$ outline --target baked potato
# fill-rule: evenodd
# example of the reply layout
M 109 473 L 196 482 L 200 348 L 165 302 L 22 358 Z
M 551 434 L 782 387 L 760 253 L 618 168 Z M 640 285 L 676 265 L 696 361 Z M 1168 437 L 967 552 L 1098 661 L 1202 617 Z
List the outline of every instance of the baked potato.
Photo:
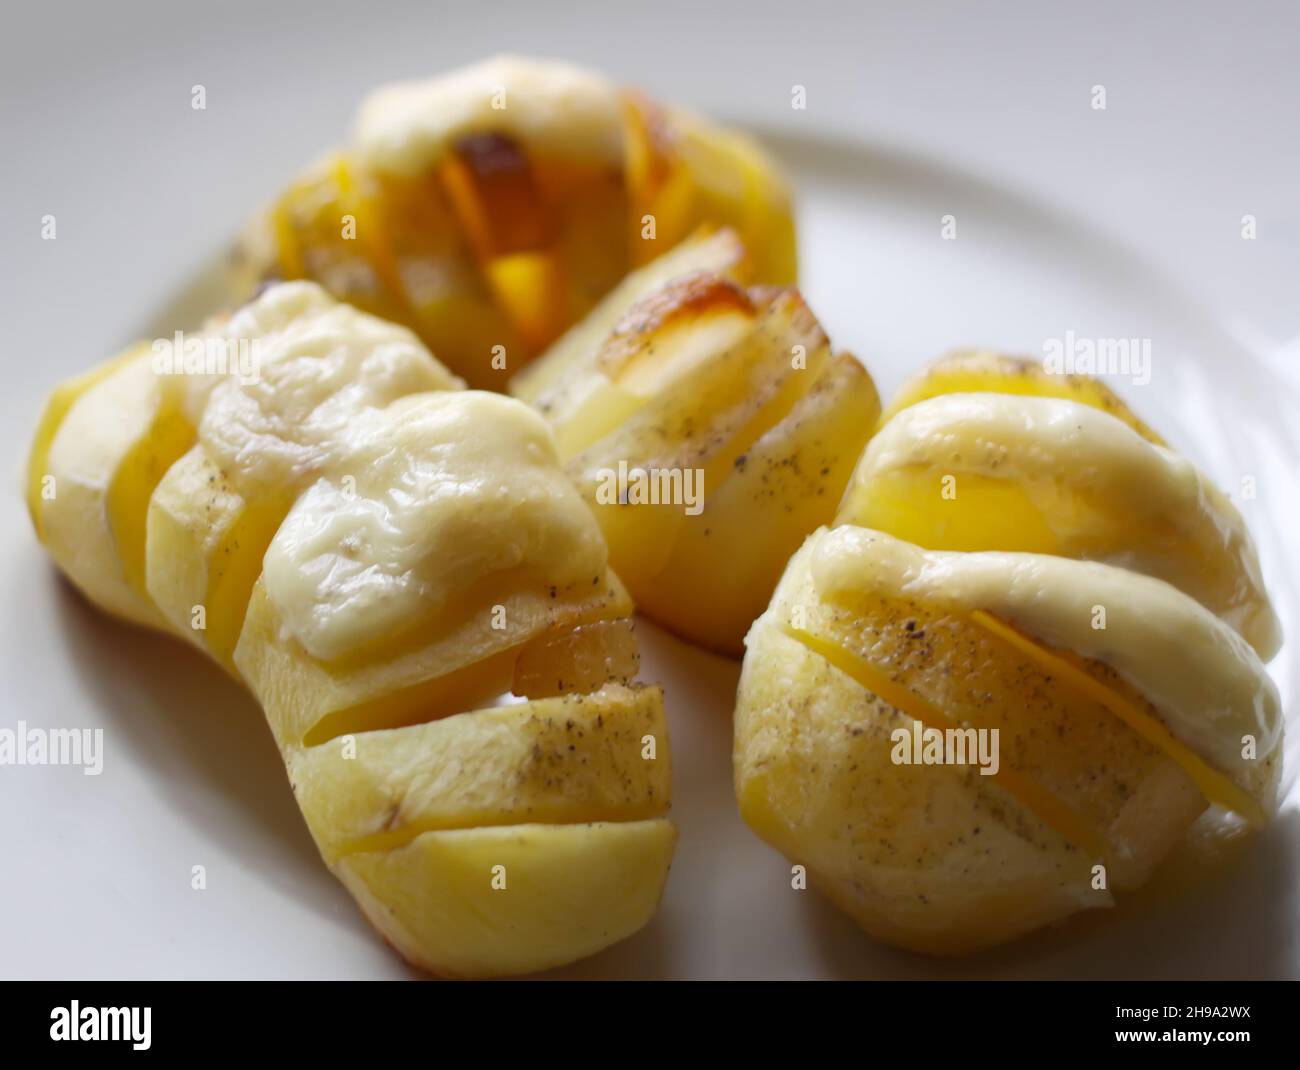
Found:
M 875 938 L 935 955 L 979 951 L 1113 900 L 1113 893 L 1141 885 L 1210 805 L 1259 825 L 1275 810 L 1283 725 L 1278 695 L 1262 663 L 1281 640 L 1248 533 L 1234 507 L 1200 473 L 1168 450 L 1100 382 L 1059 379 L 1030 364 L 992 355 L 961 354 L 906 386 L 857 466 L 834 527 L 817 530 L 791 560 L 771 604 L 748 634 L 735 720 L 734 782 L 742 816 L 759 835 L 808 871 L 810 880 Z
M 600 529 L 559 464 L 550 430 L 531 407 L 499 395 L 465 390 L 410 331 L 337 303 L 313 282 L 277 285 L 207 333 L 206 340 L 255 342 L 255 376 L 214 369 L 171 374 L 145 346 L 56 391 L 40 423 L 29 465 L 29 501 L 37 533 L 67 577 L 103 610 L 193 641 L 246 683 L 264 709 L 304 816 L 324 858 L 383 935 L 413 964 L 447 976 L 488 976 L 530 972 L 572 961 L 629 935 L 650 920 L 662 892 L 676 837 L 669 820 L 671 758 L 660 690 L 633 682 L 638 668 L 629 597 L 609 568 Z
M 510 375 L 580 318 L 631 269 L 643 265 L 705 223 L 734 226 L 753 250 L 766 282 L 792 283 L 797 268 L 788 188 L 769 158 L 750 140 L 566 64 L 503 56 L 429 80 L 380 87 L 362 103 L 350 144 L 315 163 L 251 224 L 240 251 L 247 286 L 266 279 L 310 278 L 359 308 L 412 328 L 447 366 L 474 386 L 502 389 Z

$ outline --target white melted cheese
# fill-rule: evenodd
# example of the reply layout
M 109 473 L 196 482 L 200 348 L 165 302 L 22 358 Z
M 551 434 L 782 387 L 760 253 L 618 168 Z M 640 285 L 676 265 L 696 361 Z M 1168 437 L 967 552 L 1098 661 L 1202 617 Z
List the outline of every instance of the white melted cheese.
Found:
M 460 389 L 464 384 L 444 368 L 409 330 L 339 303 L 313 282 L 289 282 L 272 287 L 212 332 L 233 345 L 246 344 L 256 360 L 250 382 L 231 373 L 210 389 L 198 428 L 199 442 L 243 494 L 287 493 L 304 486 L 337 459 L 347 443 L 351 427 L 362 414 L 413 393 Z
M 810 568 L 819 598 L 830 603 L 850 602 L 855 594 L 876 593 L 965 610 L 982 609 L 1006 621 L 1045 644 L 1107 664 L 1151 702 L 1172 734 L 1216 767 L 1238 780 L 1279 745 L 1282 729 L 1280 698 L 1257 655 L 1237 633 L 1186 595 L 1160 580 L 1105 564 L 1028 553 L 927 551 L 879 532 L 846 525 L 814 534 Z M 1258 760 L 1242 758 L 1242 738 L 1249 734 L 1256 739 Z M 1106 608 L 1106 628 L 1094 629 L 1094 607 Z
M 418 395 L 365 414 L 351 425 L 337 463 L 296 502 L 264 558 L 264 586 L 285 631 L 317 659 L 333 660 L 415 623 L 454 595 L 496 574 L 512 573 L 560 592 L 606 575 L 606 547 L 593 517 L 559 465 L 551 433 L 540 416 L 523 403 L 494 394 L 474 391 Z
M 869 444 L 855 472 L 849 494 L 869 499 L 876 480 L 917 467 L 944 474 L 972 474 L 1016 484 L 1027 496 L 1057 540 L 1056 554 L 1105 561 L 1163 579 L 1197 599 L 1241 632 L 1265 660 L 1281 645 L 1281 628 L 1264 588 L 1256 551 L 1244 521 L 1229 499 L 1189 462 L 1172 451 L 1149 442 L 1122 421 L 1093 407 L 1064 399 L 973 393 L 944 395 L 915 404 L 891 418 Z
M 495 132 L 507 135 L 538 153 L 621 165 L 623 155 L 623 118 L 621 94 L 612 84 L 594 73 L 562 63 L 501 56 L 427 80 L 398 83 L 378 88 L 364 100 L 356 120 L 354 143 L 360 162 L 376 170 L 410 176 L 432 168 L 456 140 L 468 134 Z

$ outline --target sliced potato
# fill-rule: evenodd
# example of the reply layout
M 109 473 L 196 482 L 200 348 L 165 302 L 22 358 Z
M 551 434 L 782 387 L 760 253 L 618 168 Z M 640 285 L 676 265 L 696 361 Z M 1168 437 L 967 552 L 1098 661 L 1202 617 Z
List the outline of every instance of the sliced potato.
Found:
M 633 934 L 651 919 L 661 898 L 677 836 L 672 824 L 664 819 L 629 822 L 555 825 L 535 824 L 427 832 L 401 848 L 346 855 L 334 869 L 374 926 L 413 964 L 447 977 L 487 977 L 540 971 L 590 955 Z
M 500 57 L 425 83 L 383 87 L 363 103 L 353 144 L 311 168 L 248 233 L 244 257 L 255 278 L 315 278 L 336 294 L 416 330 L 442 360 L 475 387 L 497 387 L 586 314 L 631 270 L 666 252 L 704 225 L 733 227 L 743 236 L 770 282 L 795 281 L 794 229 L 789 192 L 774 163 L 752 141 L 619 89 L 595 75 L 561 64 Z
M 1144 872 L 1153 853 L 1157 859 L 1172 843 L 1159 811 L 1145 805 L 1142 815 L 1160 850 L 1154 853 L 1146 842 L 1120 840 L 1114 829 L 1131 827 L 1125 808 L 1146 803 L 1141 786 L 1154 775 L 1165 785 L 1168 758 L 1086 693 L 1053 685 L 1053 675 L 971 619 L 964 602 L 894 588 L 891 580 L 882 580 L 879 590 L 846 591 L 829 601 L 827 590 L 815 588 L 809 571 L 819 549 L 830 543 L 816 538 L 782 585 L 791 619 L 802 606 L 803 621 L 790 629 L 875 692 L 884 694 L 892 684 L 906 689 L 896 700 L 917 703 L 917 711 L 938 710 L 945 728 L 949 724 L 998 731 L 1001 763 L 1046 792 L 1063 817 L 1058 831 L 1112 864 L 1119 884 L 1130 866 Z M 1188 778 L 1181 794 L 1170 793 L 1176 835 L 1204 808 L 1204 800 Z M 1095 663 L 1087 671 L 1149 715 L 1150 704 L 1112 670 Z M 892 540 L 876 535 L 863 546 L 863 568 L 883 567 Z
M 1276 809 L 1282 727 L 1279 697 L 1261 662 L 1281 640 L 1249 535 L 1231 503 L 1100 383 L 1082 376 L 1056 376 L 1035 363 L 980 351 L 952 354 L 904 386 L 857 464 L 832 529 L 818 530 L 791 560 L 770 606 L 748 635 L 735 721 L 735 779 L 742 815 L 761 836 L 807 869 L 815 884 L 871 934 L 902 947 L 944 955 L 979 950 L 1110 901 L 1111 891 L 1142 885 L 1211 804 L 1258 826 Z
M 380 929 L 417 965 L 464 975 L 534 970 L 572 960 L 629 934 L 649 920 L 663 888 L 675 835 L 667 820 L 672 762 L 660 691 L 630 684 L 638 665 L 627 594 L 611 571 L 597 523 L 562 468 L 547 424 L 528 405 L 497 395 L 463 391 L 408 332 L 339 305 L 310 283 L 275 286 L 212 332 L 265 344 L 253 376 L 163 374 L 143 349 L 60 390 L 46 408 L 29 467 L 34 524 L 59 564 L 96 602 L 126 618 L 178 631 L 236 672 L 261 702 L 320 850 Z M 500 856 L 512 894 L 480 902 L 471 880 L 486 852 Z
M 774 285 L 793 285 L 797 280 L 797 254 L 789 186 L 754 139 L 733 131 L 719 131 L 694 116 L 678 113 L 674 120 L 679 129 L 677 151 L 694 180 L 697 217 L 735 229 L 746 248 L 753 250 L 753 273 L 757 280 Z
M 545 423 L 520 402 L 480 392 L 411 395 L 357 422 L 340 466 L 308 488 L 297 501 L 267 550 L 235 654 L 235 664 L 266 710 L 272 729 L 283 745 L 321 742 L 339 733 L 393 727 L 469 708 L 510 689 L 521 648 L 532 640 L 594 621 L 627 616 L 631 603 L 609 569 L 596 523 L 559 467 Z
M 880 419 L 882 426 L 904 409 L 928 398 L 955 393 L 990 392 L 1019 396 L 1060 398 L 1097 408 L 1123 421 L 1144 438 L 1158 445 L 1165 445 L 1164 440 L 1134 413 L 1124 401 L 1101 381 L 1086 375 L 1053 374 L 1035 360 L 1009 356 L 992 350 L 961 350 L 949 354 L 904 384 Z
M 713 276 L 739 283 L 748 281 L 749 275 L 745 249 L 734 232 L 726 229 L 710 232 L 700 231 L 660 257 L 624 277 L 584 318 L 576 323 L 539 358 L 517 373 L 509 382 L 510 393 L 548 413 L 552 404 L 549 397 L 561 401 L 569 391 L 569 383 L 592 373 L 604 343 L 634 306 L 657 293 L 676 279 L 691 275 Z
M 806 394 L 795 403 L 788 415 L 758 437 L 738 458 L 715 491 L 705 493 L 702 513 L 683 519 L 670 555 L 656 580 L 639 591 L 639 607 L 657 620 L 680 622 L 677 630 L 715 650 L 738 657 L 744 652 L 741 638 L 762 611 L 783 570 L 785 558 L 799 546 L 808 532 L 829 521 L 835 512 L 835 490 L 847 480 L 854 458 L 868 437 L 879 403 L 871 377 L 854 357 L 842 353 L 829 359 Z
M 233 670 L 231 659 L 253 586 L 261 572 L 261 557 L 289 507 L 288 495 L 267 494 L 253 508 L 239 492 L 228 474 L 210 458 L 202 445 L 197 445 L 174 463 L 150 499 L 147 517 L 147 589 L 173 630 L 209 653 L 226 668 Z
M 1186 460 L 1146 439 L 1106 412 L 1070 400 L 991 393 L 934 396 L 903 409 L 880 430 L 864 453 L 845 494 L 838 520 L 881 530 L 931 549 L 1024 551 L 1110 562 L 1167 580 L 1237 628 L 1265 659 L 1281 646 L 1281 629 L 1264 589 L 1257 554 L 1244 521 L 1228 498 Z
M 592 507 L 610 546 L 611 563 L 635 596 L 660 576 L 689 509 L 698 505 L 734 468 L 734 463 L 753 442 L 788 413 L 828 359 L 829 347 L 814 318 L 794 290 L 769 295 L 743 338 L 703 362 L 694 362 L 683 376 L 653 396 L 617 428 L 571 459 L 567 468 Z M 619 482 L 631 484 L 638 471 L 647 495 L 619 494 Z M 700 502 L 687 502 L 686 479 L 693 480 Z M 806 367 L 793 368 L 791 353 L 806 353 Z
M 130 349 L 57 386 L 52 392 L 41 413 L 28 458 L 26 496 L 30 519 L 39 537 L 42 532 L 44 503 L 55 486 L 47 483 L 49 451 L 58 430 L 75 402 L 90 389 L 125 365 L 139 358 L 145 350 L 142 345 Z
M 396 263 L 385 255 L 390 236 L 382 230 L 385 220 L 373 210 L 378 191 L 374 180 L 344 154 L 335 152 L 312 164 L 281 196 L 260 226 L 246 236 L 244 253 L 256 261 L 247 283 L 255 286 L 269 256 L 275 264 L 272 274 L 280 280 L 312 279 L 318 282 L 335 297 L 373 315 L 392 320 L 404 317 L 409 308 Z
M 196 432 L 187 408 L 185 386 L 179 378 L 155 373 L 151 350 L 142 346 L 92 380 L 68 406 L 44 453 L 44 471 L 30 474 L 50 487 L 50 497 L 41 494 L 36 519 L 41 539 L 74 584 L 97 606 L 135 623 L 164 629 L 165 623 L 147 593 L 145 583 L 145 519 L 151 494 L 173 461 L 188 449 Z
M 787 633 L 780 617 L 771 610 L 758 619 L 749 636 L 735 715 L 735 789 L 742 817 L 759 836 L 808 871 L 810 887 L 828 896 L 874 937 L 909 949 L 937 954 L 969 952 L 999 943 L 1083 910 L 1111 905 L 1111 893 L 1088 884 L 1092 859 L 992 779 L 970 766 L 922 765 L 901 768 L 890 761 L 892 730 L 911 721 Z
M 671 761 L 660 693 L 608 682 L 628 666 L 628 598 L 607 565 L 595 522 L 560 468 L 545 423 L 521 402 L 467 391 L 406 397 L 358 422 L 343 464 L 303 493 L 271 542 L 235 652 L 235 665 L 261 703 L 283 752 L 298 799 L 322 852 L 377 926 L 412 962 L 444 973 L 470 975 L 541 969 L 579 956 L 629 934 L 648 920 L 661 891 L 675 835 L 666 821 Z M 474 876 L 489 851 L 503 852 L 482 871 L 504 864 L 520 894 L 482 900 Z M 554 676 L 560 696 L 496 706 L 503 692 L 546 693 Z M 581 866 L 569 875 L 567 896 L 558 894 L 560 866 Z M 334 485 L 350 475 L 354 484 L 345 494 Z
M 327 861 L 355 852 L 402 846 L 424 831 L 534 822 L 557 824 L 638 820 L 665 815 L 670 801 L 671 765 L 662 696 L 657 688 L 632 689 L 613 684 L 589 694 L 577 694 L 464 713 L 409 727 L 344 736 L 313 747 L 289 749 L 285 754 L 295 796 Z
M 847 525 L 815 533 L 792 559 L 771 606 L 751 630 L 736 712 L 735 768 L 741 813 L 758 833 L 822 880 L 819 886 L 870 932 L 908 949 L 955 954 L 995 944 L 1086 907 L 1109 905 L 1108 889 L 1141 885 L 1211 801 L 1262 823 L 1275 805 L 1281 733 L 1277 694 L 1250 646 L 1192 599 L 1162 582 L 1116 567 L 1032 554 L 931 552 L 879 532 Z M 1057 846 L 1030 866 L 1019 838 L 1037 827 L 1032 844 Z M 1090 627 L 1095 600 L 1110 608 L 1109 631 Z M 941 806 L 931 794 L 937 782 L 957 784 Z M 1258 741 L 1258 758 L 1240 750 L 1246 736 Z M 932 734 L 933 756 L 911 748 Z M 960 867 L 962 881 L 944 886 L 950 867 Z M 980 865 L 967 859 L 977 834 Z M 915 847 L 904 835 L 920 821 Z
M 761 610 L 786 560 L 808 531 L 831 518 L 852 464 L 879 414 L 879 401 L 868 373 L 850 356 L 831 357 L 828 340 L 796 290 L 739 286 L 748 258 L 733 232 L 693 238 L 636 274 L 522 377 L 518 393 L 531 399 L 555 429 L 558 449 L 596 516 L 610 546 L 612 564 L 643 611 L 678 634 L 722 653 L 739 656 L 744 631 Z
M 240 673 L 262 704 L 281 744 L 324 741 L 342 733 L 394 727 L 469 708 L 510 690 L 520 646 L 539 636 L 589 621 L 625 617 L 631 610 L 631 602 L 612 576 L 591 587 L 589 595 L 579 600 L 552 600 L 548 591 L 520 590 L 517 576 L 507 575 L 443 606 L 438 620 L 411 638 L 367 658 L 325 663 L 314 658 L 286 633 L 261 580 L 255 587 L 234 657 Z M 492 627 L 498 619 L 508 622 L 505 628 Z
M 691 275 L 672 280 L 665 288 L 634 306 L 600 347 L 592 374 L 543 410 L 552 423 L 560 456 L 567 461 L 615 431 L 653 403 L 656 396 L 672 392 L 675 384 L 690 377 L 690 373 L 750 336 L 762 311 L 740 287 L 715 276 Z

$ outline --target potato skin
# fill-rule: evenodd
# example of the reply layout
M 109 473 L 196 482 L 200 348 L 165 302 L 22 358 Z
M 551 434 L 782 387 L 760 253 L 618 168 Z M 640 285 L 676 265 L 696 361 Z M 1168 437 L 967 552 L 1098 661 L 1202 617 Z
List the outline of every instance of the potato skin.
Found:
M 991 947 L 1084 910 L 1111 905 L 1110 893 L 1091 889 L 1090 859 L 973 766 L 895 766 L 890 759 L 890 732 L 909 720 L 789 635 L 784 627 L 800 598 L 802 559 L 797 554 L 772 606 L 751 628 L 737 699 L 733 759 L 735 789 L 742 817 L 759 836 L 809 872 L 810 886 L 828 896 L 872 936 L 897 946 L 932 954 L 962 954 Z
M 534 824 L 431 831 L 394 850 L 355 853 L 342 859 L 334 869 L 371 922 L 412 965 L 448 978 L 481 978 L 530 973 L 559 966 L 599 951 L 643 928 L 659 907 L 676 840 L 676 830 L 667 819 L 558 825 Z

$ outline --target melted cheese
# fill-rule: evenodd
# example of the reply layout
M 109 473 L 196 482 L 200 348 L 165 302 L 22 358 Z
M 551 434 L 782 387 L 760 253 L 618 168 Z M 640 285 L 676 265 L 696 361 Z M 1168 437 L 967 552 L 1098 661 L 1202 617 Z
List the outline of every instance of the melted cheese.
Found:
M 455 595 L 492 576 L 510 573 L 561 592 L 605 575 L 606 549 L 595 520 L 559 466 L 551 433 L 540 416 L 520 402 L 482 391 L 417 395 L 365 414 L 349 426 L 338 460 L 295 504 L 264 558 L 264 583 L 284 629 L 313 656 L 328 661 L 415 624 Z
M 850 602 L 855 594 L 876 592 L 966 611 L 982 610 L 1006 621 L 1042 643 L 1106 663 L 1150 701 L 1173 736 L 1240 784 L 1248 782 L 1254 766 L 1278 747 L 1282 729 L 1280 698 L 1257 655 L 1235 631 L 1166 582 L 1109 565 L 1028 553 L 928 551 L 875 531 L 848 526 L 815 533 L 810 567 L 818 597 L 830 603 Z M 1242 758 L 1243 739 L 1248 734 L 1256 739 L 1258 759 Z M 1105 628 L 1094 628 L 1094 606 L 1106 607 Z
M 392 84 L 373 91 L 362 104 L 355 126 L 355 146 L 361 163 L 379 171 L 412 176 L 433 167 L 457 139 L 468 134 L 492 132 L 506 134 L 534 152 L 556 157 L 588 159 L 621 165 L 623 157 L 623 119 L 621 94 L 599 75 L 565 64 L 501 56 L 428 80 Z
M 939 475 L 955 475 L 957 493 L 979 500 L 980 486 L 1015 485 L 1051 537 L 1042 549 L 1067 557 L 1105 561 L 1161 578 L 1200 601 L 1242 633 L 1265 659 L 1281 646 L 1281 630 L 1264 588 L 1256 552 L 1244 521 L 1228 499 L 1189 462 L 1168 449 L 1149 442 L 1116 417 L 1070 400 L 986 393 L 949 394 L 915 404 L 894 416 L 871 441 L 854 475 L 845 503 L 846 518 L 867 527 L 893 526 L 872 521 L 873 504 L 881 502 L 897 479 L 919 475 L 934 492 L 921 496 L 933 541 L 914 533 L 908 536 L 936 549 L 1040 549 L 1032 545 L 1006 546 L 945 545 L 945 536 L 962 536 L 962 523 L 945 530 L 945 512 L 956 511 L 939 496 Z M 968 476 L 980 477 L 972 490 Z
M 464 385 L 441 366 L 410 331 L 335 301 L 313 282 L 291 282 L 272 287 L 213 332 L 232 347 L 244 344 L 254 359 L 252 376 L 227 375 L 208 394 L 197 434 L 209 455 L 243 494 L 267 493 L 284 494 L 303 487 L 334 462 L 347 446 L 351 427 L 362 414 L 413 393 L 456 389 Z

